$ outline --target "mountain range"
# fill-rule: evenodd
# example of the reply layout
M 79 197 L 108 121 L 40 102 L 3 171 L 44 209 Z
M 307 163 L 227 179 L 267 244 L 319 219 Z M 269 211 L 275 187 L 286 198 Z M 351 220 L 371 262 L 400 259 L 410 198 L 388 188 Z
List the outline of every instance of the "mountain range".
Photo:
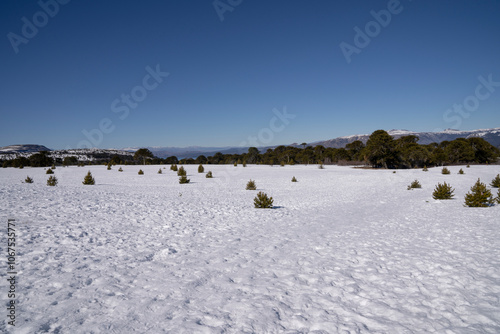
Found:
M 81 149 L 59 150 L 52 150 L 42 145 L 37 145 L 29 144 L 27 145 L 12 145 L 4 147 L 0 147 L 0 159 L 10 159 L 20 156 L 29 156 L 34 153 L 41 151 L 50 151 L 50 155 L 54 157 L 64 158 L 66 156 L 76 156 L 81 160 L 91 160 L 97 155 L 123 155 L 130 156 L 140 147 L 130 147 L 122 149 Z M 414 135 L 419 137 L 418 144 L 429 144 L 434 142 L 439 143 L 443 141 L 450 141 L 459 138 L 481 137 L 496 147 L 500 147 L 500 128 L 493 128 L 491 129 L 482 129 L 466 131 L 447 129 L 443 131 L 435 132 L 417 132 L 406 130 L 391 130 L 387 132 L 396 139 L 408 135 Z M 248 151 L 248 147 L 208 147 L 194 146 L 181 148 L 179 147 L 146 147 L 156 156 L 162 158 L 170 156 L 175 156 L 179 158 L 195 158 L 200 155 L 211 156 L 218 152 L 225 154 L 240 154 Z M 359 140 L 365 144 L 371 134 L 361 134 L 359 135 L 344 136 L 328 140 L 312 142 L 306 145 L 313 146 L 321 145 L 325 147 L 341 148 L 350 143 Z M 259 147 L 260 152 L 264 152 L 270 148 L 274 148 L 277 146 L 270 146 L 268 147 Z M 302 147 L 301 144 L 294 143 L 288 146 Z

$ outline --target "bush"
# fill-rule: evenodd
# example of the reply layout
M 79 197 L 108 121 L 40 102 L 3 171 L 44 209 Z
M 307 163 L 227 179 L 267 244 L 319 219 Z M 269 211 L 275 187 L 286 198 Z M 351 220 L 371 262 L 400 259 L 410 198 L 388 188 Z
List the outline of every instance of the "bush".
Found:
M 268 197 L 266 193 L 261 192 L 260 191 L 254 199 L 254 204 L 255 208 L 273 208 L 273 199 L 272 197 Z
M 487 186 L 478 179 L 476 183 L 472 186 L 470 192 L 465 195 L 465 205 L 469 207 L 487 207 L 493 205 L 493 200 L 492 195 L 490 190 L 485 187 Z
M 28 176 L 27 176 L 25 180 L 25 183 L 33 183 L 34 182 L 32 178 Z
M 233 166 L 236 167 L 237 167 L 237 162 L 234 162 Z
M 54 176 L 50 176 L 48 180 L 47 181 L 47 185 L 50 186 L 56 186 L 58 182 L 57 178 Z
M 286 166 L 285 165 L 284 161 L 281 161 L 280 166 L 282 167 Z
M 162 169 L 160 168 L 157 173 L 160 174 L 162 174 Z
M 190 179 L 186 179 L 188 178 L 184 175 L 182 175 L 179 179 L 179 183 L 181 184 L 185 184 L 190 182 Z
M 317 167 L 320 169 L 324 169 L 324 167 L 322 163 Z
M 464 173 L 463 169 L 461 168 L 458 173 L 458 174 L 463 175 Z
M 450 174 L 450 170 L 448 168 L 444 167 L 443 168 L 441 173 L 445 175 L 446 175 Z
M 212 173 L 211 171 L 208 171 L 206 175 L 206 178 L 213 178 Z
M 500 188 L 498 191 L 496 200 L 499 205 L 500 203 Z
M 93 185 L 95 184 L 95 180 L 92 176 L 91 172 L 89 170 L 87 174 L 84 178 L 84 181 L 82 183 L 85 185 Z
M 466 168 L 470 168 L 470 167 L 469 163 L 466 167 Z
M 111 170 L 112 169 L 111 166 L 112 166 L 110 162 L 107 166 L 107 170 Z
M 138 173 L 138 175 L 144 175 L 144 173 L 141 168 Z
M 249 180 L 246 186 L 246 190 L 256 190 L 256 185 L 254 180 L 250 180 L 250 182 Z
M 123 170 L 121 166 L 118 170 L 119 172 L 123 172 Z
M 421 185 L 419 181 L 418 180 L 414 180 L 408 187 L 407 189 L 409 190 L 417 188 L 421 188 Z
M 242 166 L 245 167 L 247 166 L 247 164 L 245 160 L 242 162 Z
M 495 188 L 500 188 L 500 174 L 497 174 L 497 175 L 492 181 L 490 185 Z
M 46 174 L 54 174 L 53 170 L 49 168 L 48 170 L 47 168 Z
M 295 177 L 294 175 L 291 180 L 291 182 L 298 182 L 296 178 Z
M 179 176 L 186 176 L 187 174 L 183 166 L 182 165 L 179 169 L 178 167 L 177 174 Z
M 433 193 L 433 198 L 437 200 L 442 199 L 440 200 L 450 199 L 455 195 L 453 194 L 454 190 L 450 185 L 445 182 L 443 183 L 445 184 L 438 183 Z
M 428 168 L 425 166 L 424 165 L 423 171 L 426 172 L 428 171 Z
M 19 169 L 23 169 L 25 167 L 21 164 L 19 167 Z
M 177 172 L 178 170 L 178 168 L 176 164 L 172 164 L 170 168 L 170 170 Z
M 198 167 L 198 173 L 203 173 L 204 172 L 204 168 L 201 163 Z
M 51 169 L 55 170 L 56 168 L 55 164 L 53 164 L 51 168 Z

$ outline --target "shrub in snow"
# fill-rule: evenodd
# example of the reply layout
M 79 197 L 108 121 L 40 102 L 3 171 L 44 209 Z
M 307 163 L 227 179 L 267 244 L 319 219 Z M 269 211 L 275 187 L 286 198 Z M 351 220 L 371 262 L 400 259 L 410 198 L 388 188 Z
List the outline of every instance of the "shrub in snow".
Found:
M 185 170 L 184 167 L 181 166 L 177 171 L 177 175 L 180 176 L 185 176 L 187 175 Z
M 213 178 L 212 172 L 210 171 L 208 171 L 206 175 L 206 178 Z
M 458 173 L 458 174 L 463 175 L 464 173 L 463 169 L 461 168 Z
M 48 180 L 47 181 L 47 185 L 50 186 L 56 186 L 58 182 L 57 178 L 54 176 L 50 176 Z
M 247 165 L 246 160 L 243 160 L 242 165 L 244 167 L 248 166 Z
M 204 168 L 201 163 L 198 167 L 198 173 L 203 173 L 204 172 Z
M 442 169 L 442 174 L 446 175 L 450 174 L 450 170 L 445 167 Z
M 407 189 L 409 190 L 417 188 L 421 188 L 421 185 L 419 181 L 418 180 L 414 180 L 408 187 Z
M 426 172 L 428 171 L 428 168 L 425 166 L 424 165 L 423 171 Z
M 450 199 L 455 195 L 453 194 L 454 190 L 450 185 L 445 182 L 443 184 L 439 183 L 438 184 L 435 189 L 433 193 L 433 198 L 437 200 L 441 199 L 442 200 L 446 199 Z
M 297 182 L 297 180 L 294 175 L 291 180 L 291 182 Z
M 56 167 L 54 163 L 51 168 L 52 169 L 56 169 Z
M 233 166 L 236 167 L 237 167 L 237 162 L 234 162 Z
M 144 173 L 141 168 L 138 173 L 138 175 L 143 175 Z
M 499 205 L 500 203 L 500 188 L 498 191 L 496 200 Z
M 25 183 L 33 183 L 34 182 L 32 178 L 28 176 L 27 176 L 25 180 Z
M 161 168 L 160 168 L 157 173 L 160 174 L 162 174 L 162 172 Z
M 173 164 L 172 166 L 171 164 L 170 170 L 177 172 L 178 168 L 177 169 L 177 165 Z
M 256 190 L 256 185 L 254 180 L 250 180 L 250 182 L 249 180 L 246 186 L 246 190 Z
M 54 174 L 53 170 L 49 168 L 48 170 L 47 168 L 46 174 Z
M 466 168 L 470 168 L 470 167 L 469 163 L 466 167 Z
M 497 175 L 492 181 L 490 185 L 495 188 L 500 188 L 500 174 L 497 174 Z
M 23 169 L 25 167 L 21 164 L 19 167 L 19 169 Z
M 286 166 L 285 165 L 284 161 L 281 161 L 280 166 L 282 167 Z
M 324 165 L 321 163 L 318 168 L 320 169 L 324 169 Z
M 95 184 L 95 180 L 92 176 L 91 172 L 89 170 L 87 174 L 84 178 L 84 181 L 82 183 L 85 185 L 93 185 Z
M 112 166 L 111 163 L 108 163 L 107 168 L 107 170 L 111 170 L 112 169 L 111 166 Z
M 190 179 L 186 179 L 188 178 L 184 175 L 182 175 L 179 179 L 179 183 L 181 184 L 185 184 L 190 182 Z
M 469 207 L 487 207 L 493 205 L 493 200 L 492 195 L 490 190 L 485 187 L 487 186 L 478 179 L 476 183 L 472 186 L 470 192 L 465 195 L 465 205 Z
M 121 166 L 118 170 L 119 172 L 123 172 L 123 170 Z
M 273 206 L 273 199 L 272 197 L 268 197 L 267 194 L 264 193 L 260 191 L 254 199 L 254 204 L 255 208 L 272 208 Z

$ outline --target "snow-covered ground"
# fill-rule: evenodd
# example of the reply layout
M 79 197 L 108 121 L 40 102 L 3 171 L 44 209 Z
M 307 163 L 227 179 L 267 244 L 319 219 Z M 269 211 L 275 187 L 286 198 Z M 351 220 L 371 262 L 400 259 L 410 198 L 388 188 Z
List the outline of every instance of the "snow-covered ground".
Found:
M 500 170 L 500 166 L 462 166 L 466 175 L 457 175 L 459 167 L 450 167 L 451 175 L 441 175 L 441 169 L 386 171 L 327 166 L 322 171 L 315 166 L 205 166 L 205 171 L 213 171 L 213 180 L 197 173 L 197 165 L 187 165 L 189 184 L 179 185 L 177 175 L 166 166 L 162 174 L 156 174 L 160 166 L 123 166 L 124 172 L 118 172 L 118 165 L 109 172 L 105 166 L 56 168 L 57 187 L 47 187 L 44 168 L 0 169 L 0 221 L 4 224 L 0 238 L 0 248 L 5 258 L 7 218 L 17 219 L 18 285 L 18 303 L 15 333 L 426 333 L 500 333 L 500 205 L 488 208 L 468 208 L 463 206 L 465 194 L 479 177 L 488 184 Z M 438 201 L 431 199 L 435 184 L 444 180 L 456 188 L 454 200 Z M 258 190 L 274 197 L 274 210 L 255 209 L 252 203 Z M 3 306 L 8 302 L 5 259 L 1 270 L 0 296 Z M 89 169 L 97 181 L 95 186 L 83 186 L 82 180 Z M 7 310 L 4 306 L 0 332 L 11 331 L 6 321 Z M 424 188 L 409 191 L 406 187 L 417 178 Z M 256 181 L 257 191 L 246 191 L 245 186 L 249 178 Z M 35 179 L 33 184 L 21 183 L 29 175 Z M 298 179 L 297 183 L 290 182 L 293 175 Z M 141 167 L 146 175 L 136 174 Z

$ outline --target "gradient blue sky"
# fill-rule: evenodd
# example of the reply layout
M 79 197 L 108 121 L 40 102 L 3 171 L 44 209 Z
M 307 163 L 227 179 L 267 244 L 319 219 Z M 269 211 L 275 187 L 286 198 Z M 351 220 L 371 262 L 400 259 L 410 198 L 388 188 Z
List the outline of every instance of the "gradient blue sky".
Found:
M 282 110 L 284 106 L 295 118 L 261 145 L 309 142 L 382 129 L 406 129 L 418 131 L 431 131 L 448 128 L 469 129 L 500 127 L 500 87 L 480 91 L 482 98 L 471 113 L 445 112 L 457 104 L 474 101 L 479 75 L 500 83 L 500 1 L 426 0 L 400 0 L 400 13 L 391 15 L 391 22 L 372 38 L 369 44 L 347 62 L 340 48 L 342 42 L 354 45 L 355 27 L 365 30 L 365 25 L 374 19 L 370 11 L 387 10 L 389 1 L 324 0 L 308 1 L 281 1 L 245 0 L 225 13 L 222 22 L 211 1 L 83 1 L 73 0 L 59 7 L 59 11 L 24 44 L 19 44 L 17 54 L 9 38 L 9 32 L 23 37 L 23 17 L 33 24 L 34 17 L 43 25 L 42 7 L 36 1 L 6 0 L 0 2 L 0 26 L 3 36 L 0 45 L 0 146 L 15 144 L 41 144 L 54 149 L 76 147 L 87 139 L 82 132 L 96 130 L 103 119 L 108 119 L 113 130 L 99 137 L 94 131 L 94 146 L 105 148 L 157 146 L 238 146 L 250 136 L 265 138 L 274 116 L 273 109 Z M 170 74 L 125 116 L 113 111 L 112 102 L 135 89 L 139 93 L 148 67 L 157 67 Z M 41 0 L 46 4 L 56 0 Z

